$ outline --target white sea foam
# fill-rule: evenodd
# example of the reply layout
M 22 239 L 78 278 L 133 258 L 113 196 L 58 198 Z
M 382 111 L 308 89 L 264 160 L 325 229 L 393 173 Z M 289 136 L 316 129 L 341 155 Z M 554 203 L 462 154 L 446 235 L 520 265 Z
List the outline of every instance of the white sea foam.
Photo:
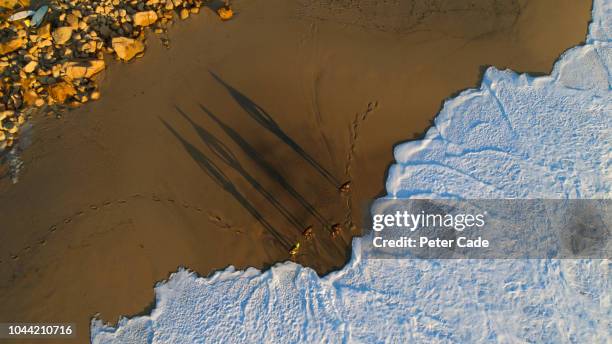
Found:
M 504 342 L 608 343 L 612 330 L 610 260 L 371 260 L 360 251 L 361 239 L 354 239 L 352 258 L 343 269 L 320 279 L 312 270 L 290 262 L 277 265 L 264 272 L 253 269 L 235 271 L 232 267 L 209 278 L 201 278 L 186 270 L 180 270 L 155 288 L 156 306 L 151 315 L 122 319 L 115 328 L 95 319 L 91 327 L 93 343 L 308 342 L 425 342 L 429 343 Z M 587 44 L 570 50 L 561 57 L 550 76 L 536 78 L 491 68 L 486 72 L 481 88 L 466 91 L 446 102 L 424 139 L 399 145 L 395 151 L 396 164 L 389 171 L 387 190 L 390 197 L 531 198 L 611 198 L 612 125 L 612 0 L 595 0 L 593 18 Z

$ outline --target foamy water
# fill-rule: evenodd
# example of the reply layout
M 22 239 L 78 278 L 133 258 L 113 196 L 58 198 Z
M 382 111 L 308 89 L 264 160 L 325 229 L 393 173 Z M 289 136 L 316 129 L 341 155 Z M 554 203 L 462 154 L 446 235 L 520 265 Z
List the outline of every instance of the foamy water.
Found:
M 150 315 L 122 319 L 116 327 L 104 325 L 102 320 L 93 320 L 91 330 L 93 343 L 308 342 L 425 342 L 429 343 L 470 342 L 608 343 L 611 334 L 612 320 L 610 260 L 375 260 L 360 251 L 363 238 L 353 240 L 353 256 L 344 268 L 321 279 L 312 270 L 290 262 L 279 264 L 264 272 L 253 269 L 237 272 L 231 267 L 207 279 L 181 269 L 155 288 L 157 305 Z M 537 78 L 491 68 L 486 72 L 480 88 L 465 91 L 447 102 L 424 139 L 399 145 L 395 151 L 396 164 L 390 169 L 386 187 L 389 197 L 446 198 L 611 198 L 612 120 L 612 0 L 596 0 L 587 44 L 567 51 L 557 62 L 551 75 Z

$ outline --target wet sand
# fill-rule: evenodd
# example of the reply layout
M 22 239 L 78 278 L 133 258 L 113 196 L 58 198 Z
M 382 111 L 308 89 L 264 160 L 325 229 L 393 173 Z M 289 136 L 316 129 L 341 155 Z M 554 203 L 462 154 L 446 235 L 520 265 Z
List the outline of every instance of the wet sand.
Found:
M 234 1 L 235 19 L 222 23 L 208 10 L 172 28 L 170 50 L 165 50 L 157 37 L 150 35 L 146 57 L 129 64 L 110 63 L 101 83 L 102 99 L 56 118 L 35 118 L 22 157 L 25 166 L 16 185 L 5 176 L 0 182 L 0 321 L 64 321 L 77 323 L 80 342 L 87 342 L 90 317 L 99 312 L 105 320 L 142 311 L 153 299 L 152 285 L 183 265 L 204 275 L 228 265 L 265 267 L 288 259 L 290 247 L 299 241 L 302 245 L 294 260 L 324 273 L 342 266 L 349 254 L 350 237 L 358 233 L 365 203 L 383 191 L 386 167 L 392 162 L 392 145 L 423 133 L 445 99 L 460 90 L 477 85 L 484 65 L 546 74 L 560 53 L 584 40 L 592 4 L 587 1 L 472 1 L 472 7 L 459 2 L 357 1 L 332 2 L 324 1 Z M 338 189 L 346 180 L 351 182 L 350 193 L 340 193 Z M 334 239 L 330 233 L 334 223 L 344 228 Z M 301 233 L 311 225 L 314 237 L 308 241 Z

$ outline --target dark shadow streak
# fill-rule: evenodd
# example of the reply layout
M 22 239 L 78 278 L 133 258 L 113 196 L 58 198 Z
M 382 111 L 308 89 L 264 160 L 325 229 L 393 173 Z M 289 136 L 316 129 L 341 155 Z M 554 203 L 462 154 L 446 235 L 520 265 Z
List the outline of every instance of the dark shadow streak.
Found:
M 339 187 L 341 183 L 328 171 L 311 156 L 298 144 L 286 134 L 268 113 L 243 94 L 238 91 L 226 83 L 212 71 L 209 71 L 213 78 L 227 89 L 227 90 L 237 103 L 256 121 L 262 126 L 275 135 L 292 149 L 305 160 L 325 178 L 329 182 L 335 187 Z
M 228 178 L 208 157 L 195 147 L 181 137 L 167 122 L 160 118 L 164 125 L 181 143 L 185 149 L 205 173 L 218 185 L 231 195 L 272 235 L 288 250 L 291 246 L 265 218 L 261 214 L 236 188 Z
M 222 121 L 205 107 L 199 103 L 200 108 L 214 121 L 218 124 L 221 128 L 242 150 L 249 157 L 273 179 L 277 182 L 313 216 L 325 227 L 329 227 L 330 225 L 322 215 L 317 211 L 315 207 L 306 200 L 278 171 L 262 158 L 255 148 L 242 138 L 242 136 Z
M 226 145 L 219 140 L 212 134 L 208 131 L 194 122 L 190 117 L 179 108 L 175 107 L 178 112 L 190 123 L 202 140 L 217 157 L 240 174 L 245 179 L 263 196 L 293 225 L 294 225 L 300 234 L 303 231 L 305 227 L 293 214 L 268 191 L 241 165 L 237 158 Z

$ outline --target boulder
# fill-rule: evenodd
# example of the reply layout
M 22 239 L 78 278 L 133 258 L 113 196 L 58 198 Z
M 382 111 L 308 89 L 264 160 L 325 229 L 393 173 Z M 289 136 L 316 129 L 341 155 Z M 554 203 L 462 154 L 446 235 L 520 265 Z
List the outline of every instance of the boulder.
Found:
M 135 57 L 138 54 L 144 51 L 144 44 L 138 40 L 132 39 L 125 37 L 116 37 L 112 39 L 112 47 L 113 49 L 121 60 L 128 61 Z

